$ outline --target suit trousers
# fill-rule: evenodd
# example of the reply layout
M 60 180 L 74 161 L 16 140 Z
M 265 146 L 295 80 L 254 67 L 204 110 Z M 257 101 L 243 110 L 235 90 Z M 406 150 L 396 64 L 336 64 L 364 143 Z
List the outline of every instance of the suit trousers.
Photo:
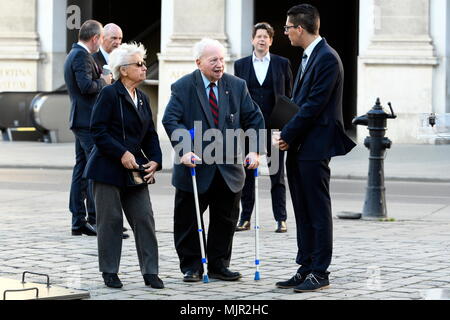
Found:
M 275 172 L 271 172 L 272 164 L 272 160 L 269 164 L 269 168 L 271 184 L 271 189 L 272 209 L 275 221 L 287 221 L 286 200 L 285 166 L 284 162 L 285 158 L 285 152 L 279 151 L 277 153 L 278 157 L 279 169 Z M 240 220 L 243 221 L 250 221 L 253 212 L 255 201 L 255 181 L 254 170 L 246 170 L 246 178 L 244 187 L 242 193 L 241 201 L 242 209 Z M 272 153 L 268 152 L 268 156 L 270 157 Z M 268 146 L 268 150 L 270 150 L 270 143 Z
M 101 272 L 112 273 L 118 273 L 120 264 L 122 245 L 123 223 L 123 219 L 122 208 L 134 234 L 136 247 L 140 268 L 142 275 L 147 274 L 158 274 L 158 246 L 155 231 L 155 225 L 149 192 L 147 186 L 124 188 L 98 182 L 94 182 L 94 197 L 97 210 L 97 236 L 98 246 L 99 268 Z
M 209 224 L 206 248 L 206 252 L 209 272 L 225 267 L 229 267 L 232 251 L 232 246 L 234 233 L 239 214 L 239 200 L 242 192 L 234 193 L 230 190 L 218 169 L 216 171 L 215 176 L 211 185 L 207 192 L 199 195 L 199 200 L 201 216 L 209 206 Z M 202 264 L 195 204 L 194 194 L 177 189 L 175 197 L 174 224 L 174 237 L 176 250 L 180 261 L 180 268 L 183 274 L 190 270 L 204 272 Z M 202 229 L 205 230 L 203 221 L 202 217 Z M 204 240 L 206 240 L 205 231 L 204 234 Z
M 296 261 L 300 266 L 298 272 L 302 274 L 314 273 L 319 276 L 328 276 L 327 270 L 331 262 L 333 245 L 333 232 L 331 199 L 329 190 L 330 180 L 330 176 L 329 159 L 322 161 L 302 161 L 297 159 L 296 156 L 288 155 L 287 162 L 287 168 L 288 180 L 296 219 L 298 251 Z
M 91 224 L 96 224 L 96 219 L 95 208 L 92 191 L 92 181 L 82 177 L 90 154 L 93 148 L 94 144 L 92 137 L 88 129 L 72 129 L 75 136 L 75 150 L 76 160 L 73 172 L 70 193 L 69 208 L 72 214 L 72 230 L 76 230 L 83 226 L 87 222 Z M 88 217 L 88 222 L 86 219 L 86 210 Z

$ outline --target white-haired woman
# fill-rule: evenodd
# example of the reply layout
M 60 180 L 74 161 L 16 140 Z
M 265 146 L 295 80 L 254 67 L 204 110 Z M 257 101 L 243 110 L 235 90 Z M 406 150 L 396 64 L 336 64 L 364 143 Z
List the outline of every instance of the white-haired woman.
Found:
M 91 121 L 91 131 L 95 144 L 86 168 L 85 177 L 94 181 L 94 197 L 97 213 L 97 230 L 99 267 L 106 285 L 113 288 L 121 288 L 122 284 L 118 276 L 121 255 L 122 241 L 123 211 L 134 233 L 140 268 L 146 285 L 160 289 L 165 286 L 158 276 L 158 249 L 152 208 L 147 184 L 153 184 L 156 171 L 161 170 L 162 156 L 158 136 L 156 132 L 148 99 L 137 87 L 146 77 L 146 67 L 145 63 L 146 51 L 142 44 L 131 43 L 122 45 L 111 53 L 109 64 L 116 82 L 102 90 L 93 109 Z

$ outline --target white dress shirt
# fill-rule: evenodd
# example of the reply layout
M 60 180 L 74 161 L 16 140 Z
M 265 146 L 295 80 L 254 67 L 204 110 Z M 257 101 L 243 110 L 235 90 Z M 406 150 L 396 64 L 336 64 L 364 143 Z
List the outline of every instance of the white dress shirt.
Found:
M 262 85 L 263 85 L 267 75 L 270 63 L 271 58 L 270 57 L 270 52 L 269 52 L 261 59 L 258 58 L 254 52 L 253 55 L 253 65 L 257 79 L 261 86 Z
M 314 41 L 304 50 L 304 54 L 308 55 L 305 63 L 305 69 L 308 64 L 310 58 L 315 48 L 319 43 L 322 39 L 321 35 L 320 37 L 319 35 L 318 38 Z
M 100 50 L 104 58 L 105 58 L 106 64 L 109 64 L 109 54 L 101 47 L 100 46 Z
M 88 53 L 91 53 L 89 49 L 85 44 L 80 41 L 77 43 L 77 44 L 82 47 L 86 50 L 87 50 Z
M 128 93 L 130 96 L 135 105 L 136 109 L 138 109 L 138 102 L 137 91 L 135 90 L 134 98 L 133 95 L 130 90 L 127 89 L 129 88 L 126 88 Z

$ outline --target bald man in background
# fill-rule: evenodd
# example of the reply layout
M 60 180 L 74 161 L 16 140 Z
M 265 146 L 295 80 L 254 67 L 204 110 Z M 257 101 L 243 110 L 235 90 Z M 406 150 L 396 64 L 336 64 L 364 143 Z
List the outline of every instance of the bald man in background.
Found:
M 101 73 L 103 73 L 103 66 L 109 64 L 109 56 L 113 50 L 117 48 L 121 45 L 123 38 L 123 33 L 120 27 L 114 23 L 110 23 L 104 26 L 104 38 L 103 43 L 99 51 L 93 54 L 94 59 L 97 64 L 99 68 Z
M 104 36 L 103 43 L 100 47 L 99 51 L 93 54 L 92 55 L 101 73 L 104 74 L 103 67 L 109 63 L 109 56 L 112 52 L 114 50 L 120 46 L 122 42 L 123 38 L 123 33 L 120 27 L 114 23 L 110 23 L 104 26 Z M 129 238 L 129 234 L 125 233 L 128 230 L 124 227 L 123 239 Z

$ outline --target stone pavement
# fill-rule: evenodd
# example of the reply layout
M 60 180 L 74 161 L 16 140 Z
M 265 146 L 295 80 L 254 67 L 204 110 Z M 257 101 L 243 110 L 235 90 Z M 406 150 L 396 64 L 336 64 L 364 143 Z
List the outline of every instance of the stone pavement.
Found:
M 385 175 L 387 180 L 428 181 L 450 182 L 450 145 L 422 145 L 398 144 L 394 143 L 392 149 L 388 150 L 385 162 Z M 35 168 L 72 169 L 74 162 L 74 143 L 49 144 L 33 142 L 10 142 L 0 141 L 0 168 Z M 358 145 L 351 153 L 344 157 L 334 158 L 331 164 L 333 178 L 356 179 L 367 179 L 369 151 L 362 145 Z M 161 146 L 163 153 L 163 166 L 165 171 L 170 171 L 172 166 L 172 148 L 168 142 L 161 141 Z M 262 173 L 268 172 L 263 168 Z
M 295 294 L 290 290 L 277 289 L 273 283 L 290 277 L 295 271 L 296 235 L 291 203 L 288 203 L 289 233 L 275 234 L 269 196 L 267 192 L 261 194 L 261 281 L 254 281 L 254 232 L 239 233 L 235 236 L 231 269 L 243 273 L 241 281 L 230 283 L 213 280 L 207 284 L 200 283 L 188 284 L 182 282 L 178 266 L 178 259 L 173 245 L 172 216 L 174 194 L 169 173 L 161 173 L 158 183 L 150 188 L 159 244 L 160 274 L 167 288 L 155 290 L 144 286 L 139 270 L 133 236 L 123 242 L 120 276 L 125 286 L 120 290 L 106 289 L 98 271 L 96 237 L 70 237 L 70 217 L 67 211 L 68 191 L 71 171 L 66 169 L 73 156 L 70 145 L 41 145 L 30 143 L 0 143 L 0 264 L 0 277 L 19 279 L 23 270 L 49 274 L 54 285 L 89 291 L 92 300 L 126 299 L 139 300 L 225 300 L 230 301 L 253 300 L 413 300 L 425 298 L 430 289 L 450 289 L 450 210 L 448 205 L 443 207 L 433 204 L 397 203 L 390 206 L 390 216 L 396 218 L 394 222 L 334 220 L 334 255 L 331 267 L 331 289 L 316 293 Z M 401 161 L 392 173 L 392 179 L 450 181 L 450 172 L 448 162 L 449 147 L 445 146 L 410 146 L 415 152 L 395 153 L 393 148 L 391 155 Z M 334 162 L 336 177 L 364 178 L 368 160 L 363 161 L 364 149 L 357 149 L 354 154 Z M 360 210 L 363 200 L 360 195 L 355 198 L 333 198 L 333 212 Z M 44 176 L 32 177 L 34 171 L 26 168 L 54 168 L 46 171 Z M 31 181 L 25 185 L 9 177 L 13 175 L 27 177 Z M 263 176 L 261 184 L 268 184 L 268 178 Z M 409 168 L 418 168 L 415 172 L 407 172 Z M 444 187 L 449 188 L 449 183 L 442 183 Z

